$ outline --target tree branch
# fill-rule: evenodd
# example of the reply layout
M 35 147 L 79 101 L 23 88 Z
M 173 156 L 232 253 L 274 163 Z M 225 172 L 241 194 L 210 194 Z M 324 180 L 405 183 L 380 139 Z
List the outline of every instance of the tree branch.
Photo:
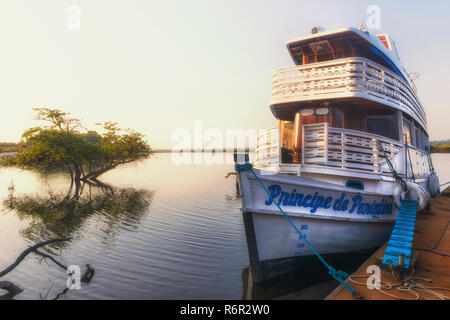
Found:
M 36 253 L 44 258 L 47 258 L 54 262 L 55 264 L 66 271 L 67 270 L 67 266 L 58 261 L 53 257 L 52 256 L 40 251 L 36 250 L 35 249 L 35 253 Z
M 3 297 L 6 299 L 7 298 L 9 299 L 22 292 L 23 292 L 23 289 L 12 283 L 8 281 L 0 281 L 0 289 L 2 289 L 8 291 L 8 293 L 5 298 L 5 296 L 1 296 L 0 295 L 0 299 L 1 301 Z
M 16 260 L 15 262 L 8 267 L 2 271 L 0 271 L 0 278 L 7 274 L 17 267 L 24 259 L 27 255 L 39 248 L 52 243 L 59 242 L 68 241 L 72 239 L 73 238 L 60 238 L 58 239 L 49 240 L 42 242 L 41 242 L 23 251 Z

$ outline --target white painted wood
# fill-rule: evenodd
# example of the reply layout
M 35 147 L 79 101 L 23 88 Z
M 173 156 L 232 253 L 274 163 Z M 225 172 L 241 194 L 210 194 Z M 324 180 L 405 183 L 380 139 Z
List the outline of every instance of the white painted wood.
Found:
M 415 93 L 406 82 L 393 72 L 376 63 L 364 58 L 353 57 L 281 69 L 273 73 L 271 108 L 285 103 L 326 99 L 331 99 L 339 97 L 360 97 L 387 105 L 403 111 L 412 116 L 426 131 L 426 119 L 423 107 Z

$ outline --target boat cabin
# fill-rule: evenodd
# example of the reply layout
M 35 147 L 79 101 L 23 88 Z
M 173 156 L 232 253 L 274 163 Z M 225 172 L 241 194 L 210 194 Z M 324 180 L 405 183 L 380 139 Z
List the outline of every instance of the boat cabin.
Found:
M 278 70 L 273 73 L 271 108 L 274 115 L 279 121 L 279 155 L 274 155 L 270 152 L 262 150 L 258 159 L 262 163 L 274 163 L 271 159 L 279 159 L 280 164 L 308 164 L 377 172 L 381 170 L 383 153 L 379 148 L 380 143 L 394 157 L 406 144 L 417 153 L 417 161 L 424 164 L 419 171 L 425 173 L 427 169 L 425 163 L 430 149 L 424 110 L 417 96 L 412 81 L 405 79 L 406 72 L 402 73 L 394 42 L 386 35 L 373 36 L 363 31 L 350 28 L 326 32 L 321 32 L 288 42 L 287 47 L 296 66 Z
M 371 42 L 361 36 L 360 34 L 350 30 L 332 34 L 325 34 L 321 38 L 320 34 L 313 37 L 308 37 L 288 42 L 287 48 L 293 60 L 296 65 L 304 65 L 326 61 L 354 57 L 361 57 L 366 58 L 383 66 L 395 73 L 403 79 L 406 80 L 403 74 L 395 65 L 392 60 L 392 56 L 398 57 L 394 42 L 385 34 L 377 35 L 376 37 L 388 51 L 392 53 L 390 58 L 385 54 Z
M 410 147 L 415 148 L 428 153 L 430 149 L 428 136 L 421 126 L 410 117 L 393 108 L 381 105 L 370 105 L 370 107 L 358 103 L 335 101 L 325 101 L 300 105 L 295 112 L 284 113 L 279 121 L 280 138 L 281 158 L 281 163 L 302 163 L 304 146 L 305 134 L 304 128 L 316 124 L 327 124 L 328 127 L 335 129 L 346 129 L 360 132 L 359 135 L 366 136 L 364 133 L 381 137 L 396 141 L 401 144 L 407 142 Z

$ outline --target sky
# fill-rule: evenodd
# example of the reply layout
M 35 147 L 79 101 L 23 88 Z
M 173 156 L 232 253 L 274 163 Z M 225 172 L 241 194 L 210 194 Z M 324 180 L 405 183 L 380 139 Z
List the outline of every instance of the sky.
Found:
M 395 41 L 402 63 L 408 72 L 418 72 L 422 76 L 415 81 L 419 96 L 426 110 L 431 140 L 450 139 L 450 80 L 449 38 L 450 30 L 450 1 L 344 1 L 188 0 L 141 0 L 114 1 L 110 0 L 1 0 L 0 5 L 1 48 L 0 53 L 0 105 L 2 111 L 0 121 L 0 141 L 18 142 L 24 130 L 35 125 L 33 107 L 59 108 L 83 120 L 86 127 L 93 130 L 95 122 L 116 121 L 121 127 L 130 128 L 145 134 L 153 148 L 170 148 L 176 143 L 170 138 L 176 129 L 193 130 L 194 121 L 201 120 L 203 128 L 232 129 L 264 128 L 275 126 L 276 122 L 269 108 L 271 93 L 271 75 L 274 70 L 294 65 L 285 47 L 288 40 L 309 34 L 312 27 L 319 25 L 329 30 L 349 26 L 357 27 L 371 16 L 366 11 L 371 4 L 380 7 L 380 29 L 371 33 L 388 33 Z

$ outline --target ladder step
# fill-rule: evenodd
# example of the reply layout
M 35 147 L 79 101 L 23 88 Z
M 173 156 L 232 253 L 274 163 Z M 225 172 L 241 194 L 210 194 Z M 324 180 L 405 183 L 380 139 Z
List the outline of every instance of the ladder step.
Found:
M 415 221 L 416 215 L 400 212 L 398 213 L 398 217 L 400 217 L 402 219 L 414 219 Z
M 414 228 L 413 227 L 401 226 L 396 226 L 398 225 L 394 226 L 394 229 L 396 229 L 400 231 L 414 231 Z
M 415 224 L 415 219 L 411 219 L 400 217 L 398 218 L 397 219 L 397 224 Z
M 413 237 L 405 236 L 400 236 L 392 235 L 390 239 L 390 240 L 399 241 L 408 241 L 412 242 L 413 241 Z
M 415 224 L 415 218 L 406 217 L 400 216 L 398 216 L 396 222 L 396 224 L 404 224 L 402 223 L 409 224 Z
M 399 241 L 393 240 L 391 239 L 388 244 L 388 246 L 392 248 L 407 249 L 412 249 L 412 244 L 410 242 L 406 241 Z
M 411 223 L 397 222 L 395 225 L 395 227 L 399 227 L 410 228 L 414 229 L 415 227 L 415 223 Z
M 405 231 L 394 229 L 391 235 L 400 236 L 408 236 L 412 237 L 414 234 L 414 232 L 410 231 Z
M 390 260 L 392 265 L 397 266 L 399 261 L 399 256 L 403 255 L 405 259 L 404 268 L 408 268 L 410 263 L 412 247 L 414 235 L 417 206 L 417 201 L 413 200 L 404 200 L 398 213 L 396 221 L 386 248 L 384 254 L 382 264 L 387 266 L 389 265 L 388 260 Z

